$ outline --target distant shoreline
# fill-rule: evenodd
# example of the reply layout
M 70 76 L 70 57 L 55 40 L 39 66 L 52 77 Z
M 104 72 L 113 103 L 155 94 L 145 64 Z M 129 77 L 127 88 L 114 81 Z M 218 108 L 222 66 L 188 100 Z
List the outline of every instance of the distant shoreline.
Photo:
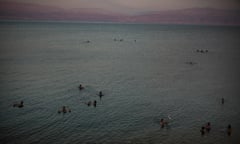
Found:
M 236 24 L 203 24 L 185 23 L 149 23 L 131 22 L 115 22 L 97 21 L 80 21 L 58 20 L 33 20 L 31 19 L 27 20 L 9 19 L 3 19 L 5 20 L 0 20 L 0 23 L 5 23 L 9 22 L 14 23 L 58 23 L 81 24 L 105 24 L 128 25 L 164 25 L 170 25 L 177 26 L 175 25 L 182 26 L 205 26 L 222 27 L 240 27 L 240 25 Z

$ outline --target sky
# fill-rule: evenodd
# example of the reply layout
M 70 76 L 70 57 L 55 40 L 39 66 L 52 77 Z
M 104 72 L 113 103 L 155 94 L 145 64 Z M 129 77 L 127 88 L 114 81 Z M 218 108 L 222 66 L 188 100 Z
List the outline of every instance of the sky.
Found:
M 240 9 L 240 0 L 0 0 L 1 1 L 9 1 L 16 2 L 33 3 L 40 4 L 49 6 L 53 6 L 62 8 L 67 9 L 91 8 L 94 8 L 103 9 L 110 12 L 114 12 L 130 14 L 134 14 L 144 12 L 152 11 L 173 10 L 177 9 L 194 8 L 207 8 L 228 9 Z

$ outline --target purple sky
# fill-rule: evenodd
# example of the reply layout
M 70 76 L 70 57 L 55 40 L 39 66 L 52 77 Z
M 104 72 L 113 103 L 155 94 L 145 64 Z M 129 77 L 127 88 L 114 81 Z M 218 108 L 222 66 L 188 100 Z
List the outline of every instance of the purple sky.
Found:
M 34 0 L 0 0 L 1 1 L 23 2 L 26 3 L 33 3 L 45 5 L 54 6 L 66 9 L 88 8 L 98 8 L 103 9 L 109 11 L 127 14 L 134 14 L 151 11 L 171 10 L 175 9 L 196 8 L 207 8 L 228 9 L 240 9 L 240 0 Z

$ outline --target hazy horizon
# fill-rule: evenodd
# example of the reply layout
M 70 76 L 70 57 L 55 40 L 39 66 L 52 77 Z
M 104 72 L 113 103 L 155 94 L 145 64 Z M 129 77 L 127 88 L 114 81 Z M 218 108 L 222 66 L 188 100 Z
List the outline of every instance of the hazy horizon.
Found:
M 143 0 L 137 0 L 129 2 L 125 0 L 121 1 L 116 0 L 112 1 L 108 0 L 82 0 L 78 1 L 74 0 L 65 1 L 59 0 L 60 1 L 52 0 L 48 1 L 44 0 L 39 1 L 21 0 L 0 0 L 0 20 L 37 20 L 77 21 L 98 22 L 102 22 L 145 23 L 181 24 L 205 24 L 236 25 L 240 25 L 240 2 L 236 0 L 225 1 L 221 0 L 202 1 L 198 0 L 184 0 L 180 3 L 175 0 L 173 0 L 166 2 L 162 0 L 158 1 L 150 0 L 149 1 Z
M 230 10 L 230 9 L 235 10 L 239 10 L 240 8 L 240 1 L 238 0 L 204 0 L 183 0 L 180 2 L 177 0 L 157 0 L 159 1 L 153 0 L 130 0 L 132 1 L 126 0 L 67 0 L 69 1 L 61 0 L 42 0 L 38 1 L 26 0 L 0 0 L 0 1 L 5 2 L 27 3 L 28 4 L 38 4 L 48 6 L 55 7 L 67 10 L 74 9 L 102 9 L 109 12 L 112 12 L 124 14 L 140 14 L 145 12 L 154 11 L 158 11 L 175 10 L 193 8 L 208 8 Z

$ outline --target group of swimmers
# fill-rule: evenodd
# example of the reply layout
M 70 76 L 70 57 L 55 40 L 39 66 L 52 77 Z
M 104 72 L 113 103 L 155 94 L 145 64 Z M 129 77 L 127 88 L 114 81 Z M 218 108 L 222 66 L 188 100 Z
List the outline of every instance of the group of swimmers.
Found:
M 97 103 L 97 102 L 95 99 L 93 102 L 89 101 L 90 102 L 85 103 L 86 105 L 91 106 L 92 102 L 93 104 L 93 106 L 96 107 Z M 99 91 L 99 93 L 97 94 L 100 98 L 101 101 L 102 96 L 104 96 L 102 92 L 103 91 Z M 80 91 L 84 89 L 84 87 L 80 84 L 78 88 L 79 88 Z
M 200 131 L 203 137 L 204 134 L 205 136 L 205 129 L 207 133 L 209 133 L 211 129 L 211 126 L 209 121 L 205 126 L 202 126 Z M 227 130 L 226 131 L 229 136 L 231 135 L 232 131 L 232 129 L 230 123 L 227 127 Z
M 58 113 L 64 113 L 62 114 L 69 112 L 70 114 L 71 110 L 71 109 L 65 106 L 61 106 L 63 107 L 59 110 L 58 109 Z M 96 108 L 97 102 L 96 100 L 92 101 L 94 102 L 90 101 L 84 104 L 88 105 L 86 106 L 91 106 L 93 103 L 94 108 L 95 106 Z M 84 87 L 80 84 L 78 88 L 79 88 L 80 91 L 84 89 Z M 100 91 L 98 95 L 99 95 L 100 98 L 100 100 L 103 95 L 102 91 Z
M 211 126 L 209 121 L 205 126 L 202 126 L 200 131 L 203 136 L 205 133 L 205 129 L 207 133 L 209 133 L 211 129 Z M 230 136 L 232 132 L 232 129 L 230 123 L 227 127 L 227 134 Z M 221 100 L 222 105 L 223 103 L 224 105 L 224 101 L 225 101 L 223 97 Z

